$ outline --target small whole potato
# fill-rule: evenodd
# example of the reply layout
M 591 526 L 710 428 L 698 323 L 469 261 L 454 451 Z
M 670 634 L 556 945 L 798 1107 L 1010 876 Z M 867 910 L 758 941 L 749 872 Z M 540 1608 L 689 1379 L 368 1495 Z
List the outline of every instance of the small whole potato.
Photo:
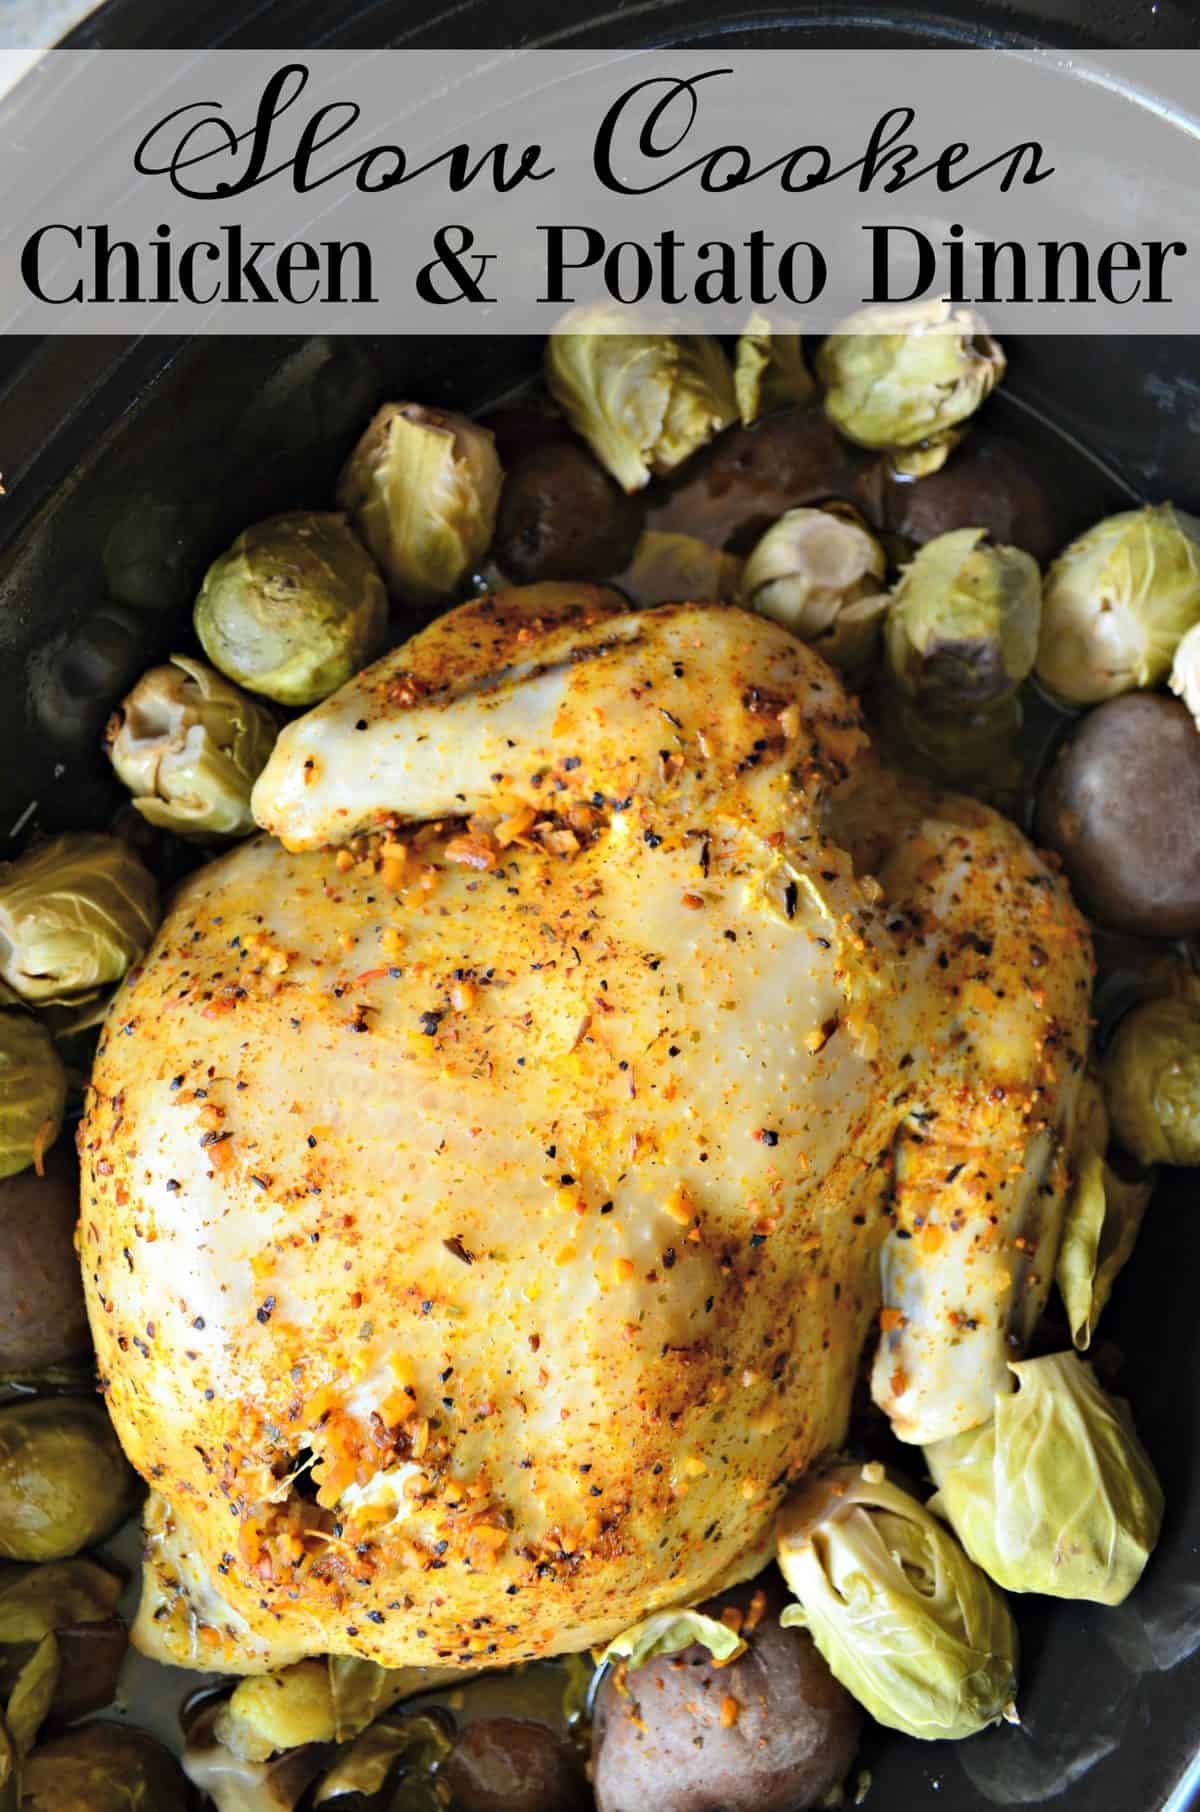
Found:
M 0 1181 L 0 1374 L 33 1376 L 88 1353 L 90 1342 L 78 1259 L 74 1247 L 74 1230 L 79 1211 L 79 1168 L 70 1140 L 64 1137 L 47 1154 L 42 1177 L 31 1167 Z
M 1036 820 L 1037 839 L 1060 855 L 1078 902 L 1106 928 L 1137 935 L 1171 937 L 1200 932 L 1200 735 L 1187 708 L 1177 699 L 1161 693 L 1131 692 L 1110 700 L 1086 715 L 1054 758 L 1039 791 Z
M 778 1585 L 768 1585 L 765 1614 L 745 1634 L 748 1647 L 738 1659 L 720 1667 L 700 1644 L 627 1672 L 623 1684 L 610 1672 L 597 1695 L 592 1754 L 597 1812 L 797 1812 L 815 1805 L 846 1776 L 854 1760 L 861 1726 L 860 1708 L 832 1676 L 806 1631 L 781 1628 L 777 1618 L 785 1600 Z M 730 1605 L 747 1614 L 761 1585 L 757 1582 L 722 1595 L 702 1609 L 717 1618 Z
M 499 1716 L 475 1721 L 460 1736 L 440 1772 L 451 1788 L 456 1812 L 583 1812 L 587 1799 L 582 1769 L 570 1744 L 545 1725 L 535 1720 Z
M 620 571 L 628 564 L 642 527 L 645 507 L 639 497 L 626 495 L 584 448 L 568 442 L 541 446 L 525 456 L 505 475 L 491 554 L 504 573 L 518 585 L 546 580 L 600 580 Z
M 996 545 L 1016 546 L 1044 565 L 1065 541 L 1068 530 L 1054 506 L 1050 489 L 1042 482 L 1027 456 L 1003 441 L 983 434 L 971 434 L 936 473 L 916 480 L 895 476 L 882 461 L 875 527 L 919 546 L 953 530 L 970 527 L 983 528 Z
M 855 483 L 873 460 L 841 438 L 818 406 L 784 409 L 749 427 L 735 427 L 720 435 L 709 448 L 686 463 L 654 512 L 651 527 L 662 532 L 686 534 L 736 553 L 747 554 L 762 535 L 788 509 L 855 495 Z

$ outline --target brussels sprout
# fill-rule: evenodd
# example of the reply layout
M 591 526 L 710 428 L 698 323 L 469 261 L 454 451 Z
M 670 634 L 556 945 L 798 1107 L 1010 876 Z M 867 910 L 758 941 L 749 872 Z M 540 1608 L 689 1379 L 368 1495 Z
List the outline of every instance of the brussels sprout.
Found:
M 232 681 L 289 706 L 310 706 L 332 693 L 370 660 L 384 631 L 387 612 L 386 592 L 373 561 L 341 514 L 297 511 L 278 515 L 244 530 L 207 571 L 195 606 L 194 623 L 203 650 L 216 668 Z
M 734 1658 L 745 1645 L 732 1627 L 694 1609 L 675 1609 L 655 1613 L 640 1621 L 608 1644 L 599 1659 L 601 1664 L 620 1659 L 626 1660 L 632 1670 L 657 1657 L 672 1654 L 697 1643 L 705 1647 L 717 1662 L 726 1662 Z
M 1021 775 L 1016 746 L 1024 718 L 1019 698 L 1013 695 L 981 711 L 943 717 L 926 709 L 888 684 L 879 695 L 879 728 L 884 742 L 899 764 L 923 776 L 990 797 L 1001 797 L 1016 787 Z
M 382 406 L 351 453 L 338 480 L 337 497 L 380 566 L 393 594 L 404 603 L 423 607 L 446 601 L 483 555 L 492 539 L 503 477 L 492 433 L 463 416 L 409 403 Z
M 834 665 L 848 669 L 865 665 L 877 645 L 889 599 L 882 586 L 886 563 L 883 550 L 854 514 L 836 509 L 797 508 L 782 515 L 755 546 L 743 569 L 739 602 L 781 623 L 826 656 Z
M 1176 647 L 1169 676 L 1169 687 L 1183 702 L 1200 730 L 1200 621 L 1189 629 Z
M 277 1673 L 250 1677 L 242 1681 L 216 1716 L 213 1726 L 215 1738 L 239 1759 L 264 1760 L 278 1752 L 308 1744 L 350 1740 L 400 1700 L 444 1683 L 448 1678 L 464 1679 L 463 1670 L 419 1668 L 386 1669 L 370 1661 L 349 1657 L 305 1660 Z
M 808 403 L 815 390 L 815 382 L 805 359 L 802 336 L 798 333 L 776 333 L 765 315 L 755 313 L 735 345 L 734 390 L 740 419 L 747 427 L 765 413 L 791 405 Z
M 627 492 L 639 491 L 654 476 L 665 476 L 736 418 L 737 408 L 729 365 L 717 341 L 702 336 L 678 337 L 628 330 L 632 316 L 613 305 L 589 305 L 571 312 L 546 343 L 545 376 L 550 393 L 605 467 Z
M 630 567 L 614 581 L 637 605 L 647 607 L 670 602 L 731 601 L 737 593 L 742 573 L 742 561 L 689 535 L 647 530 L 639 537 Z
M 943 1526 L 914 1497 L 888 1481 L 879 1465 L 838 1467 L 806 1484 L 785 1504 L 778 1523 L 778 1563 L 797 1602 L 781 1615 L 781 1626 L 806 1626 L 834 1675 L 881 1724 L 924 1739 L 966 1737 L 1011 1712 L 1016 1676 L 1017 1640 L 1015 1627 L 1003 1599 Z
M 930 1507 L 949 1522 L 973 1559 L 1004 1589 L 1109 1604 L 1119 1604 L 1134 1587 L 1157 1540 L 1163 1512 L 1162 1491 L 1146 1453 L 1137 1439 L 1127 1404 L 1102 1392 L 1091 1370 L 1073 1351 L 1009 1365 L 1018 1387 L 1014 1393 L 997 1396 L 994 1421 L 927 1447 L 924 1453 L 938 1492 Z
M 349 1746 L 320 1784 L 314 1796 L 313 1806 L 321 1806 L 351 1793 L 369 1796 L 381 1791 L 396 1764 L 403 1759 L 408 1770 L 427 1775 L 450 1754 L 452 1743 L 445 1716 L 434 1711 L 404 1716 L 383 1717 L 376 1721 Z
M 1133 1251 L 1153 1186 L 1153 1177 L 1125 1179 L 1105 1160 L 1102 1148 L 1087 1151 L 1079 1161 L 1078 1174 L 1065 1217 L 1056 1266 L 1056 1279 L 1066 1312 L 1074 1346 L 1086 1351 L 1116 1279 Z
M 0 1408 L 0 1557 L 35 1562 L 67 1558 L 110 1533 L 132 1510 L 138 1491 L 137 1479 L 125 1459 L 103 1406 L 90 1400 L 65 1397 L 48 1397 Z
M 186 1779 L 170 1753 L 146 1733 L 129 1725 L 95 1723 L 76 1727 L 35 1750 L 25 1764 L 21 1805 L 22 1812 L 186 1812 L 190 1803 Z
M 59 1679 L 60 1665 L 57 1641 L 53 1634 L 46 1634 L 39 1642 L 20 1670 L 5 1708 L 4 1720 L 19 1758 L 25 1757 L 33 1746 L 38 1732 L 50 1711 Z
M 19 1791 L 18 1756 L 10 1734 L 0 1721 L 0 1812 L 18 1812 L 19 1802 Z
M 1124 1149 L 1143 1164 L 1200 1165 L 1200 1005 L 1189 999 L 1166 998 L 1148 1001 L 1134 1008 L 1120 1023 L 1107 1051 L 1103 1067 L 1103 1083 L 1114 1134 Z
M 900 689 L 923 706 L 947 716 L 984 710 L 1013 695 L 1032 670 L 1037 651 L 1042 587 L 1036 561 L 1017 548 L 989 546 L 981 529 L 969 528 L 948 532 L 923 546 L 903 572 L 894 593 L 884 633 L 890 675 Z
M 111 1619 L 121 1594 L 121 1580 L 107 1568 L 90 1559 L 78 1558 L 43 1565 L 0 1568 L 0 1645 L 39 1643 L 44 1636 L 76 1626 L 100 1623 Z
M 158 918 L 157 890 L 153 877 L 123 841 L 97 833 L 66 833 L 0 867 L 0 974 L 23 999 L 41 1004 L 66 1003 L 120 980 L 151 940 Z
M 250 792 L 273 747 L 279 728 L 271 712 L 202 662 L 176 655 L 169 664 L 148 670 L 129 693 L 110 722 L 106 739 L 110 760 L 119 779 L 130 789 L 138 812 L 152 824 L 183 836 L 243 836 L 255 828 L 250 808 Z
M 891 452 L 893 466 L 915 477 L 939 470 L 959 436 L 961 425 L 974 413 L 1003 377 L 1006 361 L 1000 344 L 989 336 L 982 318 L 974 310 L 941 301 L 872 307 L 855 312 L 822 345 L 816 359 L 817 374 L 825 388 L 824 411 L 845 437 L 865 447 Z
M 1046 577 L 1036 672 L 1039 682 L 1055 700 L 1069 707 L 1092 705 L 1131 690 L 1156 686 L 1166 678 L 1182 638 L 1200 619 L 1200 546 L 1169 503 L 1121 513 L 1105 519 L 1073 543 L 1053 562 Z
M 0 1180 L 13 1176 L 34 1165 L 59 1136 L 68 1087 L 64 1067 L 46 1028 L 22 1012 L 0 1011 Z M 3 946 L 3 933 L 0 929 L 0 950 Z

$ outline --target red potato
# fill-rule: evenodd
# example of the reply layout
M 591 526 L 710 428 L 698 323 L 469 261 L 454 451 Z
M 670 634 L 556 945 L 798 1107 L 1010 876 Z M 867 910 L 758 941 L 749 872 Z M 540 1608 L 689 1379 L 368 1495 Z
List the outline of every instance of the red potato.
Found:
M 851 1769 L 859 1738 L 862 1713 L 848 1693 L 834 1680 L 806 1631 L 780 1628 L 778 1617 L 784 1598 L 778 1586 L 768 1587 L 767 1611 L 747 1636 L 747 1652 L 721 1667 L 701 1644 L 650 1662 L 621 1678 L 613 1671 L 600 1687 L 593 1730 L 593 1773 L 597 1812 L 797 1812 L 816 1805 Z M 717 1617 L 729 1605 L 748 1612 L 757 1587 L 744 1585 L 701 1608 Z

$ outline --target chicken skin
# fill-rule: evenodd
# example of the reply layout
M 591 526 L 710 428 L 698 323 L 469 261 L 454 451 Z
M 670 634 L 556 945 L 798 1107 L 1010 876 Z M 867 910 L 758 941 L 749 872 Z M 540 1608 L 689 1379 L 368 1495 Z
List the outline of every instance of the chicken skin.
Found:
M 843 1439 L 860 1360 L 879 1331 L 872 1387 L 903 1440 L 926 1441 L 981 1421 L 1044 1300 L 1053 1268 L 1088 1031 L 1091 952 L 1062 882 L 1008 823 L 981 805 L 901 783 L 878 765 L 837 675 L 781 627 L 733 608 L 684 604 L 634 612 L 612 593 L 557 585 L 499 594 L 454 610 L 285 730 L 254 795 L 265 832 L 190 879 L 108 1017 L 80 1136 L 84 1178 L 80 1242 L 97 1351 L 113 1421 L 132 1461 L 154 1488 L 157 1641 L 184 1664 L 253 1671 L 328 1652 L 403 1666 L 496 1666 L 599 1644 L 657 1607 L 696 1601 L 759 1566 L 786 1485 Z

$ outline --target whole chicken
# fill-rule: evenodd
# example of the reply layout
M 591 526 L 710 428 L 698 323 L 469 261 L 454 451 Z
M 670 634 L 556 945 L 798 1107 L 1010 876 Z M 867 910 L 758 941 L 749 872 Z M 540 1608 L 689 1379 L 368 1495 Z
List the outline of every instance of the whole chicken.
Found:
M 880 768 L 838 676 L 781 626 L 727 606 L 679 604 L 635 612 L 611 592 L 555 585 L 489 596 L 454 610 L 285 730 L 254 794 L 261 836 L 191 878 L 108 1016 L 83 1123 L 82 1261 L 107 1404 L 129 1456 L 154 1489 L 144 1642 L 187 1664 L 254 1671 L 329 1652 L 398 1666 L 495 1666 L 596 1645 L 658 1607 L 695 1601 L 756 1568 L 787 1484 L 843 1438 L 864 1348 L 877 1333 L 873 1391 L 903 1441 L 932 1441 L 983 1420 L 1050 1287 L 1088 1032 L 1090 945 L 1061 880 L 1009 823 L 976 802 L 928 793 Z

